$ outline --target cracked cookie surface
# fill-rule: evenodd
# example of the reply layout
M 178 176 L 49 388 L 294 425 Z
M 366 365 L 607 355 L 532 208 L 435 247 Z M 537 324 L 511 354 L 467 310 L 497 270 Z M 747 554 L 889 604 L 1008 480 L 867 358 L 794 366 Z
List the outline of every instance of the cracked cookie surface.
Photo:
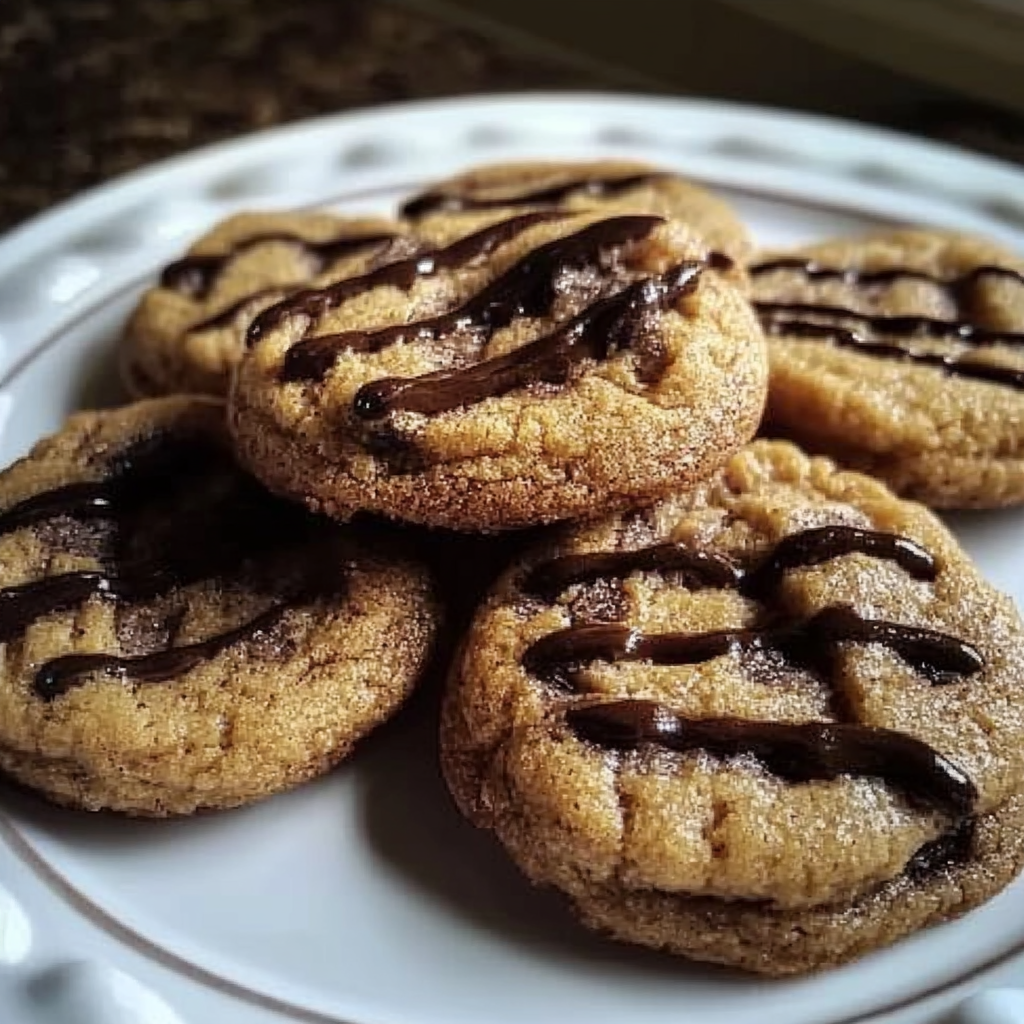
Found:
M 564 890 L 585 922 L 624 939 L 770 974 L 796 973 L 843 962 L 932 922 L 960 914 L 1006 885 L 1024 861 L 1020 688 L 1024 674 L 1017 655 L 1024 631 L 1013 603 L 987 585 L 944 527 L 923 507 L 897 499 L 884 485 L 779 441 L 751 444 L 687 495 L 666 498 L 644 510 L 565 528 L 510 569 L 482 605 L 452 671 L 442 719 L 443 767 L 454 797 L 471 821 L 494 832 L 531 880 Z
M 434 217 L 413 236 L 423 248 L 418 255 L 270 308 L 257 319 L 229 401 L 230 421 L 242 459 L 269 487 L 343 519 L 362 509 L 429 525 L 468 530 L 496 530 L 596 514 L 701 478 L 752 435 L 762 411 L 767 369 L 763 338 L 743 294 L 744 278 L 725 257 L 710 252 L 685 225 L 650 214 L 487 210 Z
M 440 614 L 426 569 L 390 548 L 387 540 L 324 520 L 272 496 L 238 467 L 231 453 L 222 404 L 212 399 L 167 397 L 108 412 L 79 414 L 0 476 L 0 769 L 60 804 L 156 816 L 235 806 L 283 790 L 324 772 L 348 754 L 356 740 L 394 711 L 413 688 L 430 650 Z

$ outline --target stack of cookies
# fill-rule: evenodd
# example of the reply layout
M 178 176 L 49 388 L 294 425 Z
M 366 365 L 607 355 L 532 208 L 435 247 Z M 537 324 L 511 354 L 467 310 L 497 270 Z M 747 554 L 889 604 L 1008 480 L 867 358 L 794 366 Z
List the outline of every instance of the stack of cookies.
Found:
M 1024 866 L 1024 627 L 1011 601 L 993 590 L 927 507 L 986 507 L 1024 502 L 1024 261 L 990 243 L 934 232 L 901 232 L 761 254 L 723 201 L 665 171 L 630 162 L 487 166 L 441 183 L 404 203 L 393 221 L 307 213 L 246 214 L 227 220 L 166 269 L 135 311 L 121 344 L 121 374 L 138 403 L 77 417 L 0 476 L 0 642 L 0 768 L 64 805 L 156 816 L 241 804 L 325 772 L 408 696 L 436 651 L 441 620 L 485 550 L 512 554 L 449 653 L 441 725 L 442 771 L 463 814 L 494 833 L 529 879 L 564 891 L 584 922 L 617 938 L 769 974 L 792 974 L 843 962 L 987 900 Z

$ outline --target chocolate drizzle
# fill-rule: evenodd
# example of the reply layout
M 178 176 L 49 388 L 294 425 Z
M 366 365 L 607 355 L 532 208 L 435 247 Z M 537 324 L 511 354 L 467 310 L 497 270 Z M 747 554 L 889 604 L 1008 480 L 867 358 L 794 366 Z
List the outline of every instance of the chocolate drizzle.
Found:
M 241 313 L 251 304 L 261 299 L 280 293 L 283 289 L 279 287 L 268 287 L 245 295 L 216 313 L 192 324 L 186 329 L 185 334 L 192 334 L 210 330 L 221 329 L 233 326 Z
M 432 276 L 442 270 L 472 266 L 504 244 L 535 225 L 559 218 L 560 214 L 534 212 L 496 223 L 458 240 L 445 248 L 430 250 L 413 257 L 386 265 L 362 276 L 341 281 L 323 289 L 303 291 L 263 312 L 250 327 L 246 343 L 251 345 L 292 315 L 306 315 L 313 322 L 329 310 L 373 288 L 388 286 L 408 291 L 417 280 Z M 391 335 L 386 330 L 373 332 L 343 332 L 302 339 L 288 351 L 282 373 L 282 380 L 288 381 L 321 379 L 342 351 L 374 352 L 392 343 Z
M 966 294 L 976 286 L 978 281 L 986 277 L 999 277 L 1024 284 L 1024 274 L 1011 268 L 994 265 L 980 265 L 954 278 L 947 278 L 920 270 L 898 267 L 870 271 L 853 268 L 836 268 L 823 266 L 814 260 L 801 257 L 785 257 L 757 264 L 749 268 L 751 276 L 760 276 L 781 270 L 798 272 L 812 280 L 837 280 L 847 284 L 870 287 L 888 285 L 900 280 L 917 280 L 931 284 L 942 289 L 960 305 L 964 300 Z
M 623 578 L 635 572 L 676 572 L 684 574 L 688 586 L 696 585 L 723 588 L 739 586 L 743 572 L 730 558 L 710 552 L 696 550 L 678 542 L 667 542 L 639 549 L 563 556 L 538 565 L 528 573 L 521 583 L 521 590 L 553 601 L 570 586 L 602 579 Z
M 528 253 L 508 270 L 456 309 L 429 319 L 367 331 L 350 331 L 308 339 L 290 348 L 282 372 L 283 381 L 320 380 L 341 351 L 375 352 L 394 344 L 421 341 L 437 342 L 459 331 L 476 330 L 484 340 L 519 316 L 540 316 L 550 311 L 556 299 L 555 280 L 560 271 L 589 262 L 599 251 L 641 240 L 663 221 L 656 217 L 626 216 L 595 222 L 572 234 L 547 243 Z M 538 212 L 503 221 L 456 243 L 465 252 L 487 253 L 532 222 L 552 215 Z M 267 329 L 262 316 L 254 324 L 250 334 Z M 417 272 L 412 266 L 404 272 L 410 285 Z M 431 273 L 437 264 L 437 254 L 430 259 Z M 312 293 L 309 302 L 320 303 L 317 293 Z M 335 288 L 343 289 L 350 282 L 341 282 Z M 272 322 L 274 306 L 266 317 Z M 400 287 L 405 277 L 395 279 Z M 290 300 L 295 307 L 298 296 Z
M 414 197 L 403 204 L 400 209 L 401 216 L 412 219 L 439 212 L 451 212 L 531 205 L 557 205 L 574 193 L 596 198 L 611 196 L 663 179 L 675 176 L 663 171 L 647 171 L 625 176 L 592 175 L 574 179 L 528 192 L 488 197 L 432 190 Z
M 34 621 L 49 614 L 76 606 L 94 595 L 131 602 L 155 597 L 176 587 L 187 585 L 218 574 L 231 572 L 262 548 L 270 548 L 275 542 L 273 535 L 275 523 L 269 517 L 238 524 L 233 530 L 218 530 L 215 536 L 200 539 L 199 547 L 192 547 L 196 538 L 189 538 L 189 546 L 165 558 L 126 564 L 107 569 L 74 571 L 0 589 L 0 642 L 9 642 Z
M 202 641 L 134 657 L 121 657 L 102 653 L 65 655 L 47 662 L 38 670 L 33 684 L 36 694 L 43 700 L 52 700 L 84 682 L 84 677 L 96 673 L 148 683 L 162 682 L 182 674 L 236 644 L 257 638 L 275 627 L 289 607 L 287 603 L 275 604 L 259 615 L 241 625 Z
M 237 241 L 230 250 L 222 254 L 188 256 L 173 262 L 165 267 L 160 278 L 160 286 L 199 300 L 207 297 L 227 263 L 240 253 L 257 246 L 269 243 L 286 243 L 299 249 L 312 262 L 312 274 L 318 273 L 337 260 L 371 246 L 389 242 L 397 236 L 393 233 L 342 235 L 320 242 L 310 240 L 292 232 L 278 231 L 253 235 Z
M 765 560 L 756 568 L 744 574 L 743 589 L 748 595 L 757 597 L 767 595 L 776 588 L 786 570 L 814 566 L 844 555 L 859 553 L 893 562 L 914 578 L 930 582 L 936 579 L 938 570 L 933 556 L 915 541 L 901 535 L 835 524 L 801 531 L 784 537 Z
M 967 817 L 958 823 L 955 827 L 920 847 L 908 863 L 904 873 L 912 879 L 923 879 L 946 867 L 966 861 L 973 850 L 977 823 L 973 817 Z
M 118 487 L 111 481 L 72 484 L 33 496 L 0 513 L 0 536 L 34 524 L 40 521 L 65 515 L 80 519 L 109 516 L 118 497 Z
M 732 719 L 686 719 L 648 700 L 623 700 L 566 710 L 566 721 L 578 735 L 597 744 L 630 749 L 650 742 L 682 752 L 702 750 L 720 757 L 752 756 L 778 776 L 797 782 L 849 774 L 881 778 L 920 804 L 962 817 L 971 811 L 977 792 L 965 774 L 925 743 L 894 731 L 846 723 L 808 723 L 800 725 Z M 792 663 L 828 676 L 840 643 L 870 643 L 887 647 L 935 685 L 950 683 L 983 670 L 985 661 L 974 646 L 940 631 L 860 615 L 850 606 L 831 606 L 799 622 L 777 617 L 755 628 L 649 634 L 620 623 L 588 623 L 553 632 L 533 642 L 521 656 L 525 671 L 560 689 L 579 690 L 586 685 L 581 671 L 591 662 L 649 662 L 656 665 L 698 664 L 727 655 L 776 652 Z M 757 564 L 745 567 L 725 556 L 670 541 L 635 550 L 562 556 L 532 568 L 520 583 L 521 589 L 553 601 L 570 586 L 642 572 L 678 572 L 686 586 L 734 589 L 759 602 L 770 598 L 779 588 L 787 571 L 816 565 L 855 552 L 893 562 L 915 579 L 934 582 L 939 568 L 930 553 L 907 537 L 842 525 L 828 525 L 787 535 Z M 921 864 L 946 855 L 946 846 L 921 851 Z
M 864 618 L 848 606 L 834 606 L 823 609 L 805 622 L 781 624 L 754 629 L 725 630 L 698 634 L 681 632 L 649 634 L 618 624 L 588 624 L 571 627 L 542 637 L 527 649 L 521 662 L 528 672 L 546 680 L 572 682 L 577 668 L 592 661 L 647 661 L 657 665 L 679 665 L 700 663 L 729 654 L 776 650 L 795 663 L 818 667 L 827 665 L 833 645 L 845 642 L 874 643 L 886 646 L 937 684 L 978 672 L 984 667 L 984 660 L 973 646 L 942 632 L 881 620 Z
M 963 318 L 961 311 L 971 307 L 979 281 L 996 277 L 1024 284 L 1024 274 L 1011 268 L 981 264 L 952 279 L 908 268 L 891 268 L 874 271 L 824 267 L 812 260 L 795 257 L 774 260 L 754 266 L 750 273 L 761 276 L 775 271 L 797 271 L 811 280 L 838 280 L 851 285 L 868 287 L 889 285 L 901 279 L 920 280 L 939 288 L 955 303 L 957 318 L 948 320 L 916 315 L 888 315 L 866 314 L 841 306 L 800 302 L 755 301 L 755 305 L 767 334 L 829 341 L 839 347 L 852 348 L 877 357 L 917 363 L 938 368 L 949 374 L 1024 389 L 1024 371 L 979 361 L 960 354 L 925 352 L 884 340 L 889 338 L 946 340 L 975 347 L 999 345 L 1012 346 L 1024 345 L 1024 333 L 983 327 Z
M 157 500 L 165 493 L 175 477 L 205 468 L 216 456 L 211 453 L 211 446 L 187 438 L 173 439 L 158 436 L 143 440 L 115 458 L 107 468 L 107 475 L 103 480 L 70 484 L 34 495 L 0 512 L 0 536 L 62 515 L 76 519 L 99 518 L 116 518 L 127 514 L 146 499 Z M 221 460 L 227 461 L 226 453 Z
M 769 319 L 762 321 L 767 334 L 802 338 L 828 340 L 838 347 L 850 348 L 881 358 L 912 362 L 937 368 L 951 375 L 995 383 L 1024 390 L 1024 371 L 964 358 L 957 355 L 920 352 L 883 342 L 867 339 L 854 331 L 835 325 L 800 321 Z
M 1001 345 L 1024 345 L 1024 333 L 986 329 L 964 321 L 938 319 L 919 315 L 875 315 L 863 314 L 843 307 L 822 304 L 757 301 L 754 306 L 772 329 L 776 317 L 786 317 L 781 326 L 787 327 L 789 314 L 844 320 L 884 336 L 915 338 L 931 338 L 956 341 L 978 346 Z M 837 330 L 843 330 L 842 325 L 835 325 Z M 829 322 L 820 326 L 833 327 Z
M 659 277 L 639 280 L 617 293 L 596 302 L 552 333 L 505 354 L 460 369 L 442 370 L 408 379 L 385 378 L 362 385 L 353 401 L 354 414 L 363 419 L 378 419 L 397 409 L 430 414 L 456 409 L 537 382 L 564 384 L 575 365 L 585 358 L 605 360 L 614 352 L 630 347 L 639 325 L 648 315 L 668 308 L 694 287 L 705 264 L 687 261 Z M 661 352 L 648 356 L 649 366 L 640 366 L 640 377 L 650 379 L 661 366 Z
M 826 608 L 805 622 L 778 624 L 759 629 L 729 630 L 699 634 L 671 633 L 648 636 L 628 627 L 616 625 L 581 625 L 547 635 L 526 649 L 522 664 L 530 672 L 547 679 L 565 679 L 565 669 L 592 661 L 649 660 L 656 664 L 693 664 L 736 652 L 778 650 L 795 662 L 817 666 L 826 664 L 833 644 L 850 641 L 885 644 L 937 683 L 981 670 L 984 660 L 971 645 L 943 633 L 881 620 L 865 619 L 847 607 Z M 746 569 L 725 556 L 668 543 L 632 551 L 567 556 L 539 565 L 522 581 L 523 590 L 554 598 L 568 586 L 604 576 L 622 577 L 634 571 L 680 570 L 700 586 L 739 590 L 745 595 L 762 601 L 778 588 L 787 570 L 813 566 L 844 555 L 859 553 L 892 561 L 918 580 L 933 581 L 938 573 L 935 561 L 927 551 L 907 537 L 842 525 L 827 525 L 785 536 L 760 564 Z
M 323 525 L 299 507 L 274 498 L 239 470 L 228 452 L 207 439 L 163 436 L 142 441 L 109 461 L 103 481 L 66 486 L 26 499 L 0 515 L 0 535 L 62 516 L 78 519 L 99 517 L 110 521 L 108 545 L 99 568 L 68 572 L 0 589 L 0 642 L 11 642 L 35 620 L 78 605 L 94 597 L 128 603 L 151 599 L 200 580 L 252 574 L 272 553 L 295 550 L 288 565 L 302 576 L 301 587 L 290 583 L 276 613 L 307 596 L 337 586 L 307 548 L 325 534 Z M 148 682 L 166 679 L 244 639 L 269 630 L 275 620 L 269 611 L 250 622 L 196 644 L 128 659 L 105 654 L 72 654 L 40 666 L 33 685 L 38 696 L 49 700 L 77 684 L 90 672 L 101 671 Z M 286 585 L 275 578 L 268 582 L 274 593 Z
M 791 782 L 800 783 L 849 775 L 879 778 L 905 795 L 912 803 L 960 818 L 970 814 L 977 799 L 976 787 L 963 771 L 924 742 L 895 731 L 856 724 L 810 722 L 798 724 L 753 721 L 733 718 L 687 719 L 662 705 L 648 700 L 620 700 L 566 710 L 566 722 L 579 737 L 605 747 L 630 750 L 649 744 L 684 753 L 701 750 L 720 758 L 753 757 L 771 773 Z
M 785 536 L 761 565 L 751 569 L 743 568 L 726 556 L 693 548 L 678 542 L 669 542 L 638 549 L 563 556 L 541 564 L 529 572 L 521 584 L 522 590 L 553 600 L 569 586 L 602 578 L 623 578 L 634 572 L 682 572 L 689 585 L 722 588 L 736 588 L 751 596 L 765 595 L 777 586 L 786 570 L 816 565 L 847 554 L 860 553 L 892 561 L 916 578 L 932 582 L 938 573 L 935 561 L 925 549 L 907 537 L 842 525 L 828 525 Z

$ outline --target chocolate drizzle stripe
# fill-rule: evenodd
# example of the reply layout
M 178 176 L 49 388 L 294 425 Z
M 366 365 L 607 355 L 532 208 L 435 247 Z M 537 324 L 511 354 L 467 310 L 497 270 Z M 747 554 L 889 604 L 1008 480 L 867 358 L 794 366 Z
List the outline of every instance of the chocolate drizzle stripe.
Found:
M 240 642 L 253 639 L 272 630 L 290 607 L 288 603 L 273 606 L 246 623 L 202 641 L 135 657 L 122 657 L 100 653 L 65 655 L 44 663 L 34 676 L 33 689 L 42 700 L 50 701 L 85 681 L 84 677 L 96 673 L 150 683 L 162 682 L 182 674 Z
M 264 298 L 286 291 L 287 287 L 268 287 L 247 294 L 216 313 L 192 324 L 186 329 L 185 334 L 194 334 L 209 330 L 221 329 L 234 326 L 240 314 L 253 303 Z
M 766 333 L 815 340 L 823 340 L 876 357 L 914 362 L 943 370 L 947 373 L 1024 390 L 1024 371 L 985 363 L 956 354 L 922 352 L 886 341 L 890 338 L 934 338 L 975 346 L 1024 345 L 1024 332 L 985 328 L 963 317 L 975 301 L 981 280 L 999 278 L 1024 284 L 1024 274 L 1014 269 L 993 265 L 981 265 L 951 279 L 920 270 L 899 267 L 873 271 L 827 267 L 802 257 L 788 257 L 757 264 L 749 271 L 755 276 L 780 271 L 797 272 L 811 280 L 837 280 L 855 286 L 887 285 L 903 279 L 924 281 L 943 290 L 956 306 L 957 318 L 947 320 L 915 315 L 870 315 L 840 306 L 802 302 L 758 301 L 754 303 Z
M 911 803 L 959 817 L 970 815 L 977 801 L 977 790 L 970 778 L 957 766 L 921 740 L 890 730 L 856 724 L 811 722 L 798 724 L 753 721 L 734 718 L 688 719 L 661 705 L 647 700 L 622 700 L 566 710 L 564 719 L 571 730 L 582 739 L 613 749 L 630 750 L 650 744 L 682 753 L 704 751 L 719 758 L 752 757 L 768 771 L 789 782 L 801 783 L 850 776 L 877 778 L 904 794 Z
M 0 589 L 0 642 L 9 642 L 33 622 L 49 614 L 75 606 L 95 595 L 108 595 L 116 582 L 103 571 L 86 570 L 49 577 Z
M 0 536 L 64 514 L 77 519 L 94 518 L 118 518 L 147 497 L 165 491 L 168 479 L 180 472 L 186 472 L 210 451 L 190 440 L 171 441 L 156 437 L 136 445 L 137 454 L 127 459 L 123 457 L 112 460 L 108 477 L 100 481 L 74 483 L 38 493 L 0 512 Z
M 770 327 L 776 317 L 784 317 L 788 323 L 792 316 L 810 316 L 850 322 L 884 336 L 946 339 L 979 346 L 1002 344 L 1007 345 L 1024 345 L 1024 333 L 986 329 L 965 321 L 939 319 L 916 315 L 869 315 L 838 306 L 821 304 L 756 301 L 754 306 Z M 837 328 L 843 329 L 843 324 L 836 324 Z M 822 326 L 833 326 L 829 323 Z
M 252 235 L 238 241 L 226 253 L 188 256 L 173 262 L 165 267 L 160 278 L 160 285 L 196 299 L 207 297 L 221 272 L 228 263 L 242 252 L 269 243 L 285 243 L 300 249 L 306 257 L 314 261 L 313 274 L 318 273 L 336 260 L 371 246 L 389 242 L 398 236 L 394 233 L 343 235 L 317 242 L 288 231 L 277 231 Z
M 933 581 L 938 573 L 935 561 L 925 549 L 907 537 L 841 525 L 828 525 L 785 536 L 761 565 L 751 569 L 741 567 L 725 556 L 692 548 L 675 541 L 632 550 L 563 556 L 538 565 L 521 582 L 521 590 L 553 600 L 570 586 L 603 578 L 623 578 L 634 572 L 682 572 L 690 585 L 739 589 L 752 596 L 766 594 L 777 586 L 786 570 L 813 566 L 847 554 L 860 553 L 894 562 L 917 579 Z
M 785 336 L 813 340 L 826 340 L 838 347 L 849 348 L 875 357 L 916 363 L 941 369 L 948 374 L 1008 386 L 1020 390 L 1024 389 L 1024 371 L 968 359 L 955 355 L 920 352 L 883 342 L 866 339 L 855 332 L 838 326 L 801 321 L 769 320 L 763 323 L 767 333 L 774 336 Z
M 100 568 L 63 573 L 0 589 L 0 643 L 11 642 L 37 619 L 80 605 L 92 598 L 131 602 L 150 599 L 190 583 L 238 573 L 255 559 L 281 549 L 283 545 L 320 536 L 318 522 L 301 508 L 276 499 L 239 471 L 230 454 L 212 441 L 156 434 L 109 458 L 106 480 L 70 485 L 33 496 L 0 514 L 0 533 L 30 526 L 57 516 L 99 516 L 113 520 L 113 553 L 102 555 Z M 148 681 L 170 677 L 174 654 L 162 652 L 139 659 L 119 659 L 112 655 L 70 656 L 47 665 L 41 688 L 50 700 L 95 669 L 115 671 Z M 134 549 L 137 536 L 152 537 L 154 514 L 180 493 L 192 495 L 193 491 L 208 498 L 194 506 L 187 501 L 152 554 L 143 555 Z M 304 568 L 304 590 L 281 605 L 334 588 L 338 583 L 316 563 Z M 236 630 L 181 651 L 194 662 L 243 636 Z M 256 632 L 269 627 L 270 620 L 260 618 L 243 628 Z
M 684 574 L 688 583 L 692 581 L 702 586 L 724 588 L 738 586 L 742 578 L 742 571 L 732 560 L 714 553 L 692 549 L 681 543 L 669 542 L 639 549 L 563 556 L 540 564 L 531 570 L 520 584 L 524 592 L 538 595 L 552 601 L 572 585 L 610 578 L 624 578 L 635 572 L 679 572 Z
M 392 262 L 360 276 L 344 279 L 322 288 L 301 291 L 264 310 L 248 329 L 247 342 L 250 346 L 292 316 L 302 315 L 311 319 L 304 333 L 304 339 L 315 321 L 326 312 L 374 288 L 393 287 L 408 292 L 417 280 L 430 277 L 441 271 L 472 266 L 531 227 L 561 218 L 562 213 L 534 212 L 498 222 L 457 240 L 446 247 L 427 250 L 409 258 Z M 326 335 L 302 341 L 288 352 L 294 362 L 301 362 L 302 358 L 325 360 L 327 369 L 345 345 L 347 333 Z M 290 379 L 286 363 L 285 379 Z
M 938 570 L 935 560 L 929 552 L 910 538 L 901 535 L 842 525 L 827 525 L 802 531 L 783 537 L 768 557 L 756 568 L 744 573 L 743 590 L 752 596 L 764 596 L 776 588 L 787 570 L 814 566 L 844 555 L 858 553 L 893 562 L 914 578 L 930 582 L 936 579 Z
M 987 277 L 1003 278 L 1024 284 L 1024 274 L 1014 269 L 995 265 L 980 265 L 956 277 L 948 278 L 920 270 L 898 267 L 871 271 L 852 268 L 836 268 L 821 265 L 814 260 L 797 257 L 786 257 L 763 262 L 749 267 L 749 273 L 753 276 L 759 276 L 782 270 L 798 272 L 811 280 L 836 280 L 853 285 L 869 286 L 890 284 L 900 280 L 919 280 L 942 288 L 958 302 L 962 301 L 965 290 L 971 289 L 981 280 Z
M 917 850 L 906 866 L 905 873 L 915 879 L 925 879 L 937 871 L 952 864 L 964 863 L 969 857 L 974 847 L 976 828 L 976 820 L 972 817 L 967 817 L 958 823 L 955 827 L 925 844 Z
M 232 538 L 222 537 L 216 549 L 176 553 L 173 560 L 151 562 L 117 569 L 81 570 L 43 578 L 20 585 L 0 589 L 0 642 L 8 642 L 35 621 L 47 615 L 73 607 L 95 596 L 132 602 L 155 597 L 178 586 L 184 586 L 234 569 L 260 549 L 269 550 L 282 541 L 270 533 L 271 525 L 268 521 L 265 528 L 244 525 Z
M 541 316 L 548 312 L 555 302 L 555 277 L 564 268 L 582 265 L 603 250 L 643 239 L 664 221 L 657 217 L 626 216 L 595 222 L 576 232 L 537 247 L 455 310 L 424 320 L 367 331 L 356 330 L 302 340 L 288 351 L 281 375 L 283 381 L 318 380 L 328 371 L 341 351 L 374 352 L 394 344 L 417 341 L 436 342 L 462 330 L 477 330 L 484 341 L 518 316 Z M 457 265 L 466 265 L 478 254 L 483 255 L 550 214 L 532 213 L 493 225 L 455 244 L 459 248 Z M 452 266 L 450 248 L 427 257 L 430 274 L 439 266 Z M 396 281 L 408 289 L 419 272 L 410 265 Z M 262 314 L 249 331 L 258 338 L 266 328 Z M 308 303 L 322 303 L 324 293 L 311 293 Z M 276 322 L 275 306 L 265 315 L 268 323 Z M 300 307 L 299 295 L 282 306 Z M 318 316 L 322 306 L 300 310 Z M 339 282 L 337 295 L 344 293 L 347 282 Z
M 532 383 L 562 384 L 568 380 L 574 365 L 587 358 L 605 360 L 618 348 L 629 348 L 637 331 L 635 326 L 651 313 L 665 310 L 694 287 L 705 264 L 690 262 L 677 266 L 661 277 L 641 279 L 612 296 L 599 300 L 556 331 L 505 354 L 459 369 L 438 371 L 412 378 L 384 378 L 361 386 L 353 401 L 353 411 L 362 419 L 377 419 L 399 409 L 428 415 L 448 411 L 505 394 Z M 651 369 L 641 368 L 641 376 L 653 377 Z
M 531 191 L 488 197 L 434 190 L 423 193 L 405 202 L 400 208 L 401 217 L 416 218 L 436 212 L 454 212 L 529 205 L 557 205 L 574 193 L 596 198 L 614 195 L 660 180 L 676 177 L 669 172 L 647 171 L 628 175 L 592 175 L 574 179 Z
M 976 673 L 984 667 L 983 659 L 974 646 L 942 632 L 881 620 L 864 618 L 846 605 L 825 608 L 806 621 L 752 629 L 726 630 L 702 633 L 675 632 L 649 635 L 627 626 L 601 623 L 575 626 L 543 636 L 528 648 L 521 659 L 524 669 L 542 679 L 573 683 L 578 668 L 592 662 L 646 661 L 656 665 L 680 665 L 702 663 L 728 654 L 776 650 L 794 662 L 816 666 L 827 663 L 834 645 L 847 642 L 882 644 L 937 683 Z
M 71 484 L 35 495 L 0 513 L 0 536 L 61 515 L 68 515 L 77 518 L 103 517 L 112 515 L 117 497 L 117 488 L 107 481 Z
M 973 783 L 963 772 L 926 744 L 898 732 L 856 724 L 808 723 L 801 725 L 733 719 L 687 720 L 661 705 L 647 700 L 623 700 L 567 710 L 566 722 L 582 739 L 627 750 L 651 742 L 683 753 L 700 749 L 718 757 L 752 756 L 772 773 L 793 782 L 833 779 L 841 775 L 877 777 L 904 793 L 913 802 L 963 817 L 971 813 L 977 794 Z M 525 671 L 563 689 L 578 689 L 585 683 L 580 670 L 594 662 L 646 661 L 658 665 L 698 664 L 727 655 L 775 650 L 792 662 L 827 675 L 841 643 L 872 643 L 886 646 L 934 684 L 948 683 L 982 671 L 985 661 L 974 646 L 939 631 L 861 616 L 851 607 L 833 605 L 802 621 L 776 620 L 758 628 L 649 634 L 622 624 L 596 623 L 573 626 L 542 637 L 526 648 L 521 660 Z M 777 589 L 787 570 L 815 565 L 845 554 L 860 553 L 893 561 L 917 580 L 933 581 L 938 568 L 931 554 L 908 538 L 838 524 L 806 530 L 784 537 L 761 563 L 747 569 L 722 556 L 668 543 L 632 551 L 566 556 L 537 566 L 524 578 L 522 589 L 554 599 L 568 586 L 609 576 L 620 577 L 634 571 L 682 570 L 687 584 L 736 589 L 761 601 Z M 925 847 L 919 864 L 926 866 L 948 854 L 947 844 Z

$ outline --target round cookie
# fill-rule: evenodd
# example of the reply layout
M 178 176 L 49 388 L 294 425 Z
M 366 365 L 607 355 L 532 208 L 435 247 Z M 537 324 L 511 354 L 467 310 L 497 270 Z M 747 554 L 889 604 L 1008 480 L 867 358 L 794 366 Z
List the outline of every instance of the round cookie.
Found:
M 565 891 L 586 923 L 625 940 L 768 974 L 794 974 L 844 962 L 931 923 L 961 914 L 1004 887 L 1024 864 L 1024 784 L 1022 625 L 1011 601 L 987 585 L 944 527 L 922 506 L 901 501 L 877 481 L 805 455 L 786 442 L 758 441 L 738 454 L 710 480 L 641 511 L 569 527 L 522 558 L 483 602 L 452 671 L 442 716 L 442 762 L 449 786 L 464 815 L 496 835 L 530 879 Z
M 378 537 L 327 521 L 272 496 L 238 468 L 230 451 L 222 403 L 200 397 L 149 400 L 116 411 L 80 414 L 0 475 L 0 770 L 58 803 L 91 810 L 110 809 L 135 815 L 162 816 L 238 805 L 278 792 L 325 772 L 349 753 L 357 739 L 391 714 L 411 691 L 431 648 L 439 614 L 427 572 Z
M 771 381 L 765 432 L 788 438 L 887 481 L 899 493 L 937 507 L 994 507 L 1024 502 L 1024 259 L 991 242 L 933 231 L 898 231 L 869 237 L 828 242 L 769 257 L 752 267 L 753 295 L 769 339 Z
M 724 257 L 709 253 L 684 225 L 649 215 L 547 212 L 452 214 L 417 232 L 419 255 L 321 290 L 303 292 L 258 316 L 229 399 L 229 417 L 241 458 L 270 488 L 343 519 L 362 509 L 413 522 L 465 530 L 498 530 L 599 513 L 702 478 L 754 433 L 762 410 L 767 370 L 760 330 L 741 289 L 744 281 Z
M 498 208 L 513 209 L 557 208 L 575 211 L 598 209 L 606 213 L 629 212 L 653 214 L 686 222 L 710 247 L 742 262 L 752 252 L 752 242 L 745 227 L 725 200 L 665 169 L 634 161 L 607 160 L 590 162 L 522 162 L 480 166 L 443 181 L 406 201 L 400 208 L 401 216 L 425 224 L 434 216 Z
M 246 327 L 259 312 L 299 286 L 343 277 L 351 264 L 362 268 L 368 258 L 387 260 L 408 254 L 401 246 L 401 225 L 379 218 L 350 219 L 322 212 L 238 213 L 217 225 L 190 248 L 186 256 L 164 267 L 158 285 L 147 290 L 130 319 L 120 342 L 119 359 L 122 379 L 131 396 L 139 398 L 178 393 L 225 395 L 235 366 L 241 354 Z

